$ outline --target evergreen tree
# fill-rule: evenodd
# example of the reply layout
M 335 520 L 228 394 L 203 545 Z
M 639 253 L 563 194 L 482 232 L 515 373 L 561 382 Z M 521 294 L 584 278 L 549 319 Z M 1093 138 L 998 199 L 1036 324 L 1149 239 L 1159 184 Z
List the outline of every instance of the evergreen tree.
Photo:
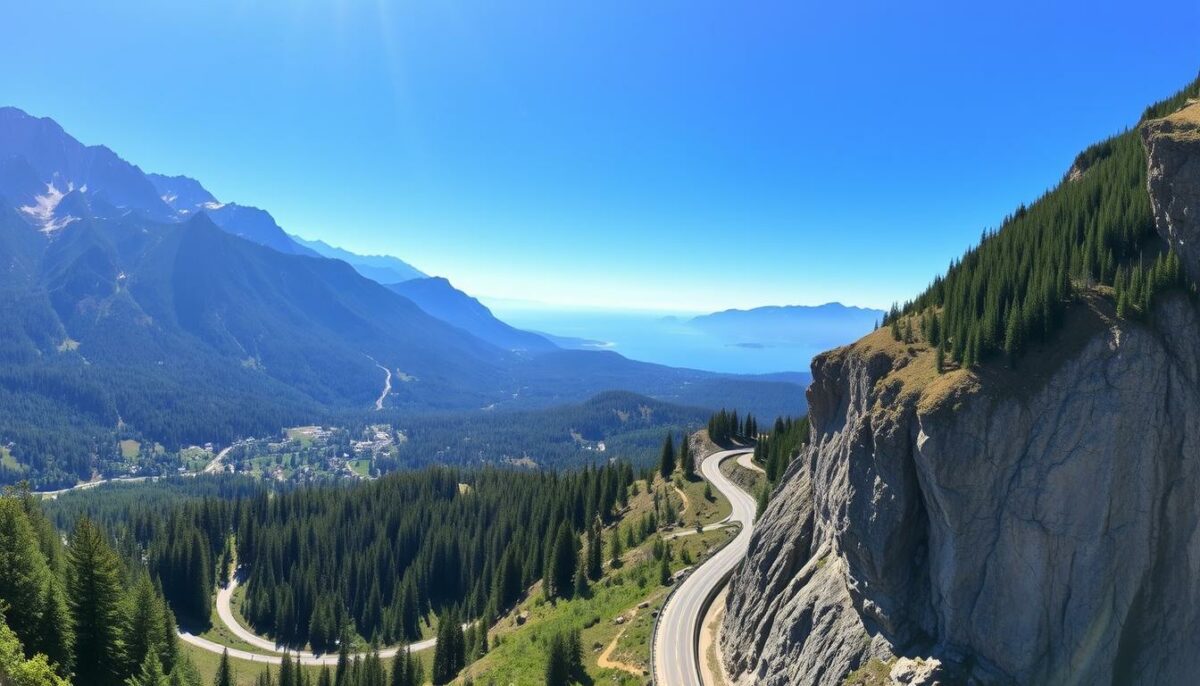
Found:
M 661 455 L 659 472 L 664 481 L 670 478 L 671 473 L 675 470 L 675 454 L 672 435 L 668 433 L 664 441 Z
M 71 537 L 69 548 L 68 598 L 76 636 L 75 683 L 81 686 L 118 686 L 127 677 L 125 637 L 128 624 L 122 601 L 124 596 L 121 583 L 122 569 L 120 561 L 104 540 L 99 528 L 88 519 L 83 519 L 77 525 Z
M 586 574 L 581 566 L 576 572 L 574 580 L 573 597 L 579 598 L 586 597 L 589 589 Z
M 234 675 L 229 660 L 228 648 L 226 648 L 223 652 L 218 668 L 213 681 L 213 686 L 234 686 Z
M 0 601 L 5 607 L 7 625 L 32 654 L 42 652 L 65 669 L 69 669 L 72 639 L 69 620 L 62 615 L 62 592 L 42 552 L 33 526 L 21 502 L 16 496 L 0 497 Z
M 544 673 L 544 681 L 547 686 L 569 686 L 583 671 L 580 635 L 578 631 L 555 633 L 546 644 L 546 667 Z
M 590 580 L 597 581 L 603 576 L 603 562 L 602 537 L 598 522 L 595 522 L 589 532 L 587 548 L 587 575 Z
M 690 447 L 690 442 L 685 434 L 681 442 L 679 450 L 679 465 L 685 479 L 691 480 L 695 478 L 695 465 L 693 456 Z
M 576 539 L 568 524 L 564 522 L 560 525 L 553 551 L 552 575 L 551 579 L 552 587 L 549 592 L 552 596 L 569 597 L 574 586 L 574 579 L 577 562 Z
M 349 677 L 350 665 L 349 649 L 351 640 L 350 634 L 344 626 L 339 639 L 338 659 L 335 666 L 334 681 L 335 686 L 349 686 L 348 681 Z
M 620 566 L 623 552 L 622 545 L 620 527 L 613 529 L 613 534 L 610 540 L 610 563 L 613 568 Z
M 290 653 L 285 652 L 282 658 L 280 665 L 278 682 L 279 686 L 294 686 L 298 675 L 295 672 Z
M 465 665 L 465 642 L 462 628 L 455 614 L 448 612 L 443 614 L 439 620 L 438 638 L 436 643 L 431 676 L 435 685 L 448 684 L 454 679 Z
M 198 669 L 190 659 L 185 656 L 181 659 L 176 660 L 175 664 L 169 675 L 169 682 L 170 686 L 202 686 L 202 679 Z
M 129 677 L 126 681 L 127 686 L 170 686 L 170 681 L 168 677 L 163 671 L 162 665 L 156 651 L 151 650 L 147 654 L 137 675 Z
M 130 599 L 130 623 L 128 637 L 127 656 L 131 664 L 145 666 L 151 654 L 155 657 L 154 664 L 162 671 L 162 642 L 165 631 L 162 625 L 164 617 L 161 600 L 157 595 L 153 585 L 144 573 L 135 586 Z

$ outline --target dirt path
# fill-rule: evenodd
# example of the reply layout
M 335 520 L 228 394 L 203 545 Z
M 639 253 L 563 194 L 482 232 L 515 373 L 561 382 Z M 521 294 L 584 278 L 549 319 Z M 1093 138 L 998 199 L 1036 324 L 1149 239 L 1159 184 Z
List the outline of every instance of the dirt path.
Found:
M 600 655 L 597 660 L 597 666 L 602 669 L 615 669 L 627 672 L 640 677 L 645 675 L 645 668 L 627 663 L 611 659 L 611 656 L 624 633 L 626 628 L 636 617 L 638 610 L 636 606 L 628 615 L 626 623 L 620 630 Z
M 704 619 L 699 640 L 699 647 L 701 659 L 701 678 L 704 686 L 725 686 L 728 682 L 725 677 L 719 641 L 717 639 L 717 634 L 725 608 L 728 585 L 714 599 Z
M 681 515 L 688 510 L 690 506 L 690 502 L 685 492 L 677 486 L 673 484 L 673 488 L 680 498 L 682 503 L 679 513 Z

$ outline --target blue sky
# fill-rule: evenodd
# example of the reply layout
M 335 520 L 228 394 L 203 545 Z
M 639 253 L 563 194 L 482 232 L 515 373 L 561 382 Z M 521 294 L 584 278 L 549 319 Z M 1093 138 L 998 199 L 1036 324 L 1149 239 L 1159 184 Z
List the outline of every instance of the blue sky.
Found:
M 1143 106 L 1185 84 L 1200 69 L 1200 3 L 1160 2 L 1151 10 L 1093 2 L 924 3 L 664 2 L 299 2 L 87 3 L 44 0 L 4 4 L 0 21 L 8 29 L 0 58 L 0 101 L 55 119 L 86 143 L 105 143 L 149 171 L 194 175 L 222 199 L 265 207 L 290 231 L 363 252 L 395 254 L 478 295 L 568 305 L 694 310 L 830 301 L 878 307 L 913 294 L 1003 214 L 1055 184 L 1080 148 L 1135 121 Z

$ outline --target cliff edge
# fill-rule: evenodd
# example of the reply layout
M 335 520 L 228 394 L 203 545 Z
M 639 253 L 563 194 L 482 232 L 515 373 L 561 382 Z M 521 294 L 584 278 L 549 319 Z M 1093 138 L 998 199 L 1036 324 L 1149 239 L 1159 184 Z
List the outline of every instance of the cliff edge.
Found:
M 740 684 L 836 684 L 864 665 L 886 674 L 905 658 L 931 658 L 941 662 L 929 678 L 944 683 L 1024 684 L 1191 683 L 1200 671 L 1200 378 L 1200 310 L 1194 295 L 1177 290 L 1157 299 L 1151 314 L 1139 320 L 1118 318 L 1104 289 L 1084 289 L 1059 333 L 1010 367 L 1000 362 L 938 375 L 930 347 L 896 341 L 885 328 L 815 359 L 809 401 L 813 441 L 782 479 L 751 541 L 750 554 L 733 578 L 720 636 L 727 670 Z M 1200 276 L 1200 103 L 1140 127 L 1148 161 L 1148 185 L 1157 233 L 1174 248 L 1192 282 Z

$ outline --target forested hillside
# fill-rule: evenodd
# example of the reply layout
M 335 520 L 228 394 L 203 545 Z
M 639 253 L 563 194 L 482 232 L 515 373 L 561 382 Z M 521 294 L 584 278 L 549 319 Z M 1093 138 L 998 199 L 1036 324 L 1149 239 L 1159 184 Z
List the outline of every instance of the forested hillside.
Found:
M 709 411 L 699 408 L 678 406 L 627 392 L 613 391 L 601 394 L 583 403 L 533 411 L 509 412 L 490 412 L 419 417 L 395 415 L 394 423 L 406 438 L 397 444 L 394 462 L 380 460 L 380 469 L 409 468 L 433 464 L 469 465 L 514 463 L 555 468 L 571 468 L 605 461 L 611 458 L 627 459 L 642 467 L 653 460 L 664 431 L 689 432 L 699 426 Z
M 181 686 L 200 686 L 199 674 L 177 647 L 175 616 L 158 589 L 157 580 L 136 557 L 119 555 L 100 526 L 86 518 L 79 519 L 60 533 L 42 513 L 38 502 L 27 495 L 10 493 L 0 497 L 0 600 L 4 605 L 0 620 L 0 683 L 18 686 L 147 686 L 165 684 L 168 677 Z
M 994 231 L 984 233 L 980 242 L 933 282 L 925 292 L 902 307 L 893 308 L 886 320 L 897 340 L 909 341 L 919 334 L 953 363 L 969 367 L 999 352 L 1014 360 L 1030 344 L 1047 341 L 1063 322 L 1065 308 L 1078 294 L 1091 293 L 1112 299 L 1120 317 L 1147 315 L 1155 293 L 1185 284 L 1178 258 L 1155 233 L 1146 176 L 1146 154 L 1135 130 L 1128 130 L 1082 151 L 1061 184 L 1027 207 L 1022 205 Z M 1142 122 L 1179 109 L 1189 98 L 1200 97 L 1200 79 L 1170 98 L 1145 109 Z
M 386 645 L 409 641 L 477 619 L 489 625 L 539 582 L 547 598 L 572 598 L 600 576 L 602 561 L 621 549 L 605 550 L 600 533 L 626 504 L 636 474 L 627 462 L 563 474 L 493 469 L 463 471 L 440 468 L 391 475 L 369 483 L 276 490 L 256 481 L 212 477 L 73 493 L 50 506 L 56 522 L 90 514 L 110 529 L 131 570 L 159 584 L 169 606 L 189 626 L 202 627 L 210 620 L 212 594 L 218 581 L 226 580 L 235 560 L 245 575 L 246 592 L 240 611 L 257 631 L 290 646 L 327 652 L 353 641 Z M 440 643 L 474 640 L 460 631 Z M 465 658 L 452 656 L 451 669 L 456 673 Z

